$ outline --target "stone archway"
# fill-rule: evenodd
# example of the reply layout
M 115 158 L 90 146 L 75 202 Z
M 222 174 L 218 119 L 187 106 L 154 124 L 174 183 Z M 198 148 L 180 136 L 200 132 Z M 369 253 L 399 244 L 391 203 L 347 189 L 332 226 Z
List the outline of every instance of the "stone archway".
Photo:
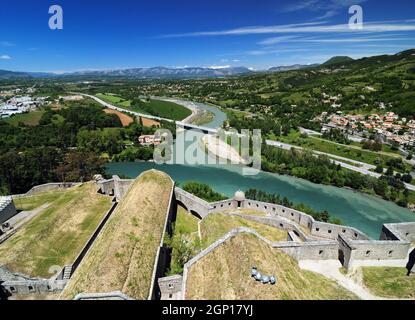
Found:
M 188 211 L 194 216 L 200 220 L 204 220 L 203 219 L 196 211 L 192 210 Z

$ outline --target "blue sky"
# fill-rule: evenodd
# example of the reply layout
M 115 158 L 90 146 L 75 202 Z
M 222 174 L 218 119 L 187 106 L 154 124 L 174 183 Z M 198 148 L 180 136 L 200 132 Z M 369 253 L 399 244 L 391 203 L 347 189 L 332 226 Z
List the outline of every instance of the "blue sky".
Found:
M 199 1 L 171 0 L 167 1 L 121 0 L 117 1 L 89 0 L 57 0 L 53 1 L 39 0 L 3 0 L 0 12 L 0 69 L 23 71 L 51 71 L 58 72 L 97 69 L 110 69 L 159 66 L 175 67 L 192 66 L 245 66 L 256 69 L 299 63 L 304 64 L 322 62 L 335 55 L 348 55 L 354 58 L 396 52 L 415 47 L 415 2 L 411 0 L 317 0 L 220 0 Z M 53 4 L 61 5 L 64 12 L 64 29 L 51 31 L 48 26 L 48 7 Z M 364 29 L 357 31 L 348 29 L 349 7 L 355 4 L 362 6 L 364 14 Z

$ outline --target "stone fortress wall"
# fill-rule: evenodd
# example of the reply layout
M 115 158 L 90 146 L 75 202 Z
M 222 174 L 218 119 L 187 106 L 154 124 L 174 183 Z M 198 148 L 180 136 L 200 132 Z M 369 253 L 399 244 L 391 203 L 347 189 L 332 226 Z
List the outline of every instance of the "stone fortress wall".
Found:
M 0 197 L 0 235 L 2 234 L 1 225 L 14 216 L 18 213 L 15 207 L 12 197 Z
M 11 294 L 16 295 L 22 295 L 45 294 L 60 292 L 64 289 L 67 283 L 93 244 L 105 224 L 114 211 L 118 204 L 115 198 L 114 203 L 104 216 L 103 218 L 92 235 L 71 265 L 64 266 L 61 270 L 56 270 L 56 274 L 49 279 L 39 278 L 35 278 L 19 273 L 14 273 L 10 271 L 4 266 L 0 266 L 0 283 L 5 290 Z M 60 190 L 69 188 L 82 184 L 80 183 L 50 183 L 33 187 L 30 191 L 25 194 L 15 195 L 11 196 L 12 199 L 17 199 L 23 197 L 33 196 L 38 194 L 55 190 Z M 98 189 L 100 190 L 102 186 L 98 186 Z M 99 181 L 100 180 L 96 180 L 97 186 Z M 124 193 L 125 189 L 121 189 Z
M 352 268 L 355 260 L 406 260 L 412 243 L 415 237 L 415 223 L 394 224 L 384 226 L 379 240 L 370 239 L 366 234 L 355 228 L 327 223 L 319 222 L 309 215 L 299 211 L 279 205 L 246 199 L 237 200 L 233 199 L 209 203 L 176 186 L 175 191 L 175 200 L 186 208 L 191 213 L 202 219 L 214 212 L 223 212 L 238 208 L 255 210 L 265 213 L 266 217 L 243 215 L 244 218 L 249 219 L 291 232 L 300 238 L 302 242 L 290 241 L 286 243 L 281 243 L 278 247 L 298 260 L 321 260 L 340 259 L 346 269 Z M 122 180 L 124 187 L 134 180 Z M 102 182 L 106 184 L 111 184 L 111 180 Z M 122 190 L 118 191 L 122 197 Z M 104 186 L 102 190 L 109 189 Z
M 315 221 L 313 217 L 299 211 L 278 205 L 245 199 L 233 199 L 212 203 L 208 203 L 181 189 L 176 187 L 176 199 L 191 212 L 196 212 L 203 218 L 212 213 L 228 211 L 236 208 L 256 210 L 265 213 L 266 217 L 252 216 L 247 218 L 287 231 L 292 231 L 304 242 L 298 242 L 278 245 L 298 260 L 309 259 L 321 260 L 338 259 L 340 251 L 353 251 L 350 255 L 352 260 L 406 260 L 415 235 L 415 223 L 385 225 L 380 237 L 382 241 L 370 239 L 366 234 L 354 228 Z M 351 268 L 354 264 L 346 261 L 344 264 L 346 268 Z M 346 252 L 342 254 L 347 256 Z
M 240 228 L 233 230 L 197 255 L 185 265 L 183 276 L 179 275 L 162 278 L 164 272 L 168 266 L 169 256 L 168 248 L 164 248 L 162 240 L 154 264 L 152 287 L 149 293 L 149 299 L 176 299 L 184 297 L 187 273 L 191 266 L 237 234 L 245 232 L 253 234 L 273 247 L 281 250 L 297 260 L 340 260 L 345 268 L 349 270 L 363 261 L 375 260 L 379 262 L 386 261 L 407 261 L 412 242 L 415 240 L 415 223 L 390 224 L 384 225 L 379 240 L 372 240 L 362 232 L 354 228 L 315 221 L 311 216 L 296 210 L 273 204 L 245 199 L 239 191 L 234 199 L 209 203 L 175 186 L 172 192 L 164 230 L 163 238 L 172 231 L 172 225 L 176 218 L 176 204 L 183 205 L 189 212 L 202 219 L 215 212 L 221 212 L 231 215 L 238 216 L 283 230 L 288 232 L 287 241 L 274 243 L 263 237 L 254 231 L 246 228 Z M 15 274 L 4 268 L 0 268 L 0 282 L 2 286 L 6 284 L 9 292 L 23 294 L 44 293 L 61 291 L 98 236 L 103 226 L 115 208 L 116 203 L 105 216 L 96 231 L 80 253 L 74 264 L 65 267 L 55 276 L 50 279 L 33 279 L 21 274 Z M 95 179 L 97 191 L 103 194 L 114 196 L 115 203 L 121 200 L 134 180 L 124 179 L 115 176 L 111 179 L 106 180 L 99 176 Z M 25 196 L 56 189 L 67 188 L 78 184 L 49 184 L 35 187 Z M 231 211 L 240 208 L 264 212 L 264 216 L 241 214 Z M 88 299 L 89 295 L 85 294 L 77 299 Z M 114 293 L 108 293 L 108 299 L 114 298 Z M 18 195 L 12 198 L 24 196 Z
M 231 238 L 240 233 L 251 233 L 274 248 L 279 249 L 297 260 L 340 260 L 347 271 L 367 261 L 375 261 L 380 265 L 387 265 L 392 261 L 399 261 L 403 267 L 407 262 L 413 273 L 415 268 L 409 265 L 409 258 L 411 247 L 411 241 L 415 241 L 415 223 L 388 224 L 384 225 L 379 240 L 370 239 L 367 235 L 355 228 L 316 221 L 313 217 L 293 209 L 278 205 L 245 199 L 243 193 L 238 192 L 233 199 L 211 203 L 205 201 L 177 187 L 175 191 L 177 202 L 185 207 L 191 213 L 195 214 L 203 219 L 213 212 L 223 212 L 232 216 L 238 216 L 289 232 L 288 241 L 274 243 L 263 237 L 256 232 L 246 228 L 238 228 L 233 230 L 201 252 L 184 266 L 183 276 L 178 275 L 171 277 L 162 278 L 158 280 L 163 299 L 177 299 L 178 296 L 185 300 L 187 276 L 189 269 L 197 262 L 205 257 Z M 233 213 L 228 212 L 237 209 L 249 209 L 265 213 L 265 216 L 261 216 Z
M 37 186 L 35 186 L 30 190 L 27 193 L 18 195 L 14 195 L 10 196 L 14 199 L 17 199 L 21 197 L 25 197 L 37 195 L 37 194 L 61 189 L 66 189 L 79 185 L 81 185 L 81 183 L 66 182 L 64 183 L 49 183 Z

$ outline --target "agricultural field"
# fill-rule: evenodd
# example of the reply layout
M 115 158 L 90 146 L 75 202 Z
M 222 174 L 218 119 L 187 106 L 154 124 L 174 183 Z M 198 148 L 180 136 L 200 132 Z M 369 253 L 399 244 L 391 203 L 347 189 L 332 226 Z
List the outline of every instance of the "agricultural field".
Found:
M 144 117 L 140 117 L 141 124 L 145 127 L 148 128 L 159 127 L 161 126 L 160 122 L 150 119 Z
M 100 235 L 76 271 L 62 294 L 62 299 L 72 299 L 80 292 L 106 292 L 121 291 L 125 294 L 135 299 L 144 300 L 148 299 L 155 259 L 162 236 L 173 183 L 166 174 L 156 171 L 148 171 L 135 180 L 129 190 L 104 227 Z
M 15 115 L 5 120 L 6 121 L 12 125 L 16 126 L 20 123 L 31 126 L 35 126 L 38 125 L 45 111 L 35 111 L 33 112 Z
M 107 94 L 99 93 L 95 95 L 101 99 L 107 102 L 115 105 L 121 108 L 128 110 L 133 111 L 147 115 L 151 115 L 172 120 L 179 121 L 183 120 L 191 115 L 192 111 L 183 106 L 172 102 L 153 99 L 145 100 L 140 100 L 134 106 L 132 100 L 126 100 L 118 96 L 106 93 Z
M 30 197 L 26 197 L 16 200 L 16 205 L 19 210 L 33 210 L 47 204 L 49 205 L 8 240 L 0 245 L 0 265 L 3 264 L 14 272 L 20 272 L 35 277 L 51 278 L 50 268 L 56 266 L 62 267 L 72 263 L 96 228 L 106 212 L 111 208 L 111 198 L 97 193 L 95 187 L 91 182 L 86 184 L 63 191 L 53 191 Z
M 146 113 L 163 118 L 179 121 L 183 120 L 191 115 L 192 111 L 182 106 L 172 102 L 152 99 L 144 102 L 138 106 L 140 110 L 142 110 Z
M 134 119 L 131 117 L 119 111 L 111 109 L 104 109 L 104 112 L 108 114 L 114 114 L 118 116 L 123 126 L 123 127 L 127 127 L 131 124 L 134 123 Z
M 335 282 L 313 272 L 301 270 L 296 261 L 284 253 L 271 247 L 253 235 L 247 234 L 241 234 L 232 238 L 191 267 L 188 274 L 186 299 L 197 300 L 299 300 L 345 300 L 358 299 L 354 294 L 339 286 Z M 274 285 L 264 285 L 254 280 L 251 276 L 251 267 L 256 267 L 263 274 L 276 276 L 278 282 Z
M 415 277 L 411 277 L 407 276 L 407 268 L 378 267 L 363 267 L 363 283 L 372 293 L 378 296 L 389 298 L 415 299 Z
M 105 94 L 99 93 L 95 95 L 97 96 L 97 97 L 109 103 L 115 104 L 115 105 L 126 108 L 130 108 L 131 106 L 131 102 L 130 100 L 126 100 L 120 97 L 110 94 Z

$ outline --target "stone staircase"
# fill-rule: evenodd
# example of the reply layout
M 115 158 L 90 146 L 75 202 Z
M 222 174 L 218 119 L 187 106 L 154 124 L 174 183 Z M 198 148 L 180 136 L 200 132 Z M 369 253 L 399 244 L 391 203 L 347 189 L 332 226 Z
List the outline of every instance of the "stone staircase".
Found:
M 63 276 L 63 280 L 69 280 L 71 277 L 72 273 L 72 269 L 73 269 L 72 265 L 68 265 L 70 266 L 66 266 L 64 267 Z

